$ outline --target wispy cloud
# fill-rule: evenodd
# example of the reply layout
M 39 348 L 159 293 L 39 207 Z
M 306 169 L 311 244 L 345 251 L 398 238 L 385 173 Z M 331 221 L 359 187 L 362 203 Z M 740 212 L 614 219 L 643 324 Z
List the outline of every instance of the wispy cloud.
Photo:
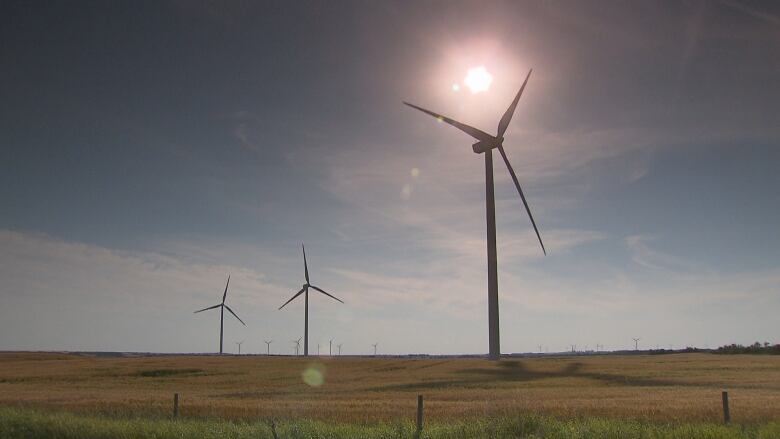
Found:
M 229 299 L 237 313 L 250 323 L 254 321 L 248 313 L 259 308 L 269 308 L 288 293 L 288 287 L 270 281 L 265 273 L 237 265 L 201 262 L 153 252 L 128 252 L 75 242 L 62 241 L 45 235 L 1 230 L 0 235 L 0 275 L 5 280 L 0 289 L 5 304 L 0 312 L 4 335 L 0 340 L 5 349 L 25 345 L 63 349 L 85 349 L 202 350 L 202 340 L 211 340 L 209 318 L 193 318 L 192 311 L 218 302 L 228 274 L 232 276 Z M 159 329 L 170 326 L 163 321 L 174 322 L 203 338 L 196 340 L 184 338 L 179 346 L 171 345 L 160 332 L 146 340 L 151 327 Z M 76 321 L 95 323 L 94 332 L 89 329 Z M 65 333 L 56 333 L 56 328 L 64 325 L 70 329 Z M 125 332 L 127 327 L 134 327 L 133 322 L 137 322 L 136 331 Z M 117 338 L 114 342 L 105 341 L 110 333 Z

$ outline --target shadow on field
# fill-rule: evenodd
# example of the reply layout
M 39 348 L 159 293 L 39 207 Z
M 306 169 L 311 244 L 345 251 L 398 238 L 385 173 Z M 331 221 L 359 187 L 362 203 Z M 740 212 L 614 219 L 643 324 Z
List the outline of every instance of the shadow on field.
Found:
M 603 373 L 583 371 L 583 364 L 578 362 L 569 364 L 557 371 L 548 371 L 530 370 L 522 361 L 501 361 L 495 367 L 473 368 L 461 370 L 455 373 L 468 376 L 461 379 L 442 380 L 390 385 L 375 388 L 371 390 L 411 390 L 477 386 L 494 383 L 507 382 L 526 382 L 543 379 L 556 378 L 582 378 L 598 380 L 608 384 L 624 386 L 673 386 L 704 387 L 717 386 L 719 383 L 697 382 L 690 382 L 657 378 L 649 378 L 631 377 L 624 375 L 614 375 Z

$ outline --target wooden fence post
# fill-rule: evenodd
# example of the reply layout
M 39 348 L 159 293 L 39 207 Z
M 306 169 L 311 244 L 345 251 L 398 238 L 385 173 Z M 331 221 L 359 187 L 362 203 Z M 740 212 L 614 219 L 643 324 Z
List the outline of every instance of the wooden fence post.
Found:
M 422 431 L 423 425 L 423 397 L 422 395 L 418 395 L 417 400 L 417 432 Z
M 179 412 L 179 394 L 175 392 L 174 397 L 173 414 L 173 418 L 178 418 Z
M 730 421 L 730 413 L 729 409 L 728 392 L 724 390 L 723 392 L 722 390 L 722 403 L 723 407 L 724 423 L 729 425 Z

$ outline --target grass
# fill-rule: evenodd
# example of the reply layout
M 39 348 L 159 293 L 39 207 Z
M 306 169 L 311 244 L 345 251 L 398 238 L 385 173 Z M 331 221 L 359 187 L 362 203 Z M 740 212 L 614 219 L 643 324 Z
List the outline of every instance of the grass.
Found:
M 138 372 L 138 376 L 145 377 L 165 377 L 177 375 L 189 375 L 196 374 L 205 372 L 201 369 L 190 368 L 186 369 L 162 369 L 142 370 Z
M 780 420 L 780 356 L 690 354 L 562 357 L 507 359 L 497 363 L 479 359 L 321 358 L 316 360 L 290 357 L 236 356 L 97 357 L 38 353 L 1 353 L 0 358 L 0 406 L 104 416 L 114 419 L 140 417 L 159 420 L 171 414 L 173 393 L 180 393 L 182 417 L 192 419 L 219 419 L 235 421 L 252 421 L 268 418 L 320 421 L 333 425 L 367 426 L 410 421 L 414 418 L 417 393 L 425 396 L 425 418 L 435 424 L 464 421 L 470 424 L 488 419 L 513 419 L 520 414 L 536 414 L 564 421 L 588 418 L 681 426 L 688 423 L 718 423 L 722 418 L 720 393 L 725 387 L 730 393 L 732 419 L 736 424 L 757 425 Z
M 411 422 L 382 423 L 368 426 L 364 425 L 329 423 L 321 421 L 301 420 L 275 423 L 274 431 L 279 439 L 351 438 L 372 439 L 401 439 L 405 438 L 436 439 L 463 438 L 467 439 L 532 438 L 567 439 L 571 438 L 658 439 L 688 438 L 715 439 L 746 438 L 767 439 L 780 437 L 780 423 L 749 426 L 726 426 L 710 424 L 690 424 L 680 425 L 656 424 L 638 421 L 609 420 L 596 418 L 563 420 L 537 415 L 522 415 L 451 423 L 436 423 L 426 426 L 418 437 Z M 176 420 L 121 418 L 117 419 L 61 413 L 47 413 L 22 409 L 0 408 L 0 437 L 7 439 L 34 439 L 55 437 L 59 439 L 114 439 L 147 438 L 151 439 L 210 438 L 236 438 L 271 439 L 275 436 L 267 422 L 236 422 L 224 420 Z

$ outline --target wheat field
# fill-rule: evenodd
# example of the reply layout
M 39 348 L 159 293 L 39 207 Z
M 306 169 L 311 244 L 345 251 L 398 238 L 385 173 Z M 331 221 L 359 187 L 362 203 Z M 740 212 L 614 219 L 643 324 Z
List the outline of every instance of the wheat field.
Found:
M 691 354 L 520 358 L 505 359 L 497 363 L 481 359 L 427 359 L 328 357 L 319 358 L 247 356 L 164 356 L 108 357 L 47 353 L 1 353 L 0 358 L 0 405 L 108 415 L 170 416 L 174 392 L 180 394 L 182 417 L 245 420 L 262 418 L 307 419 L 364 424 L 414 419 L 417 394 L 424 395 L 426 421 L 442 422 L 531 413 L 565 419 L 591 417 L 667 422 L 718 422 L 722 419 L 721 389 L 729 390 L 732 420 L 736 423 L 759 423 L 780 419 L 780 356 Z

